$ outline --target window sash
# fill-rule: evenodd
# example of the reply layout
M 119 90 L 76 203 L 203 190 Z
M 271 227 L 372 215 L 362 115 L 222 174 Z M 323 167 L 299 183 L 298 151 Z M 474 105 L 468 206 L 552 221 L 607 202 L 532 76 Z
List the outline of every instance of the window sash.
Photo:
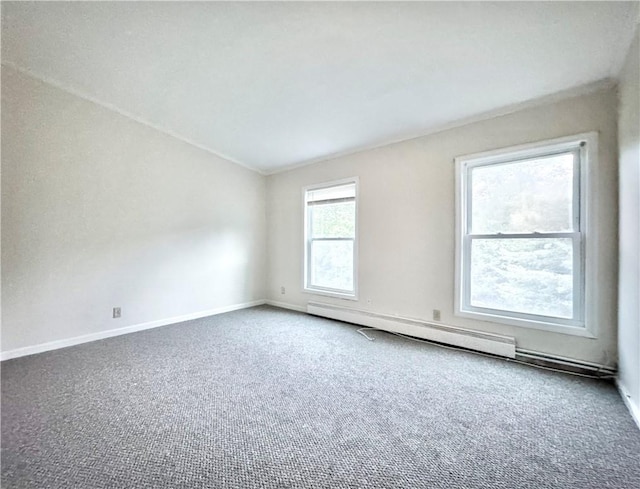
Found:
M 355 237 L 341 237 L 317 238 L 309 237 L 307 240 L 307 247 L 306 251 L 307 259 L 307 271 L 306 288 L 341 294 L 351 294 L 355 292 L 355 273 L 356 269 L 355 256 Z M 345 241 L 349 241 L 353 243 L 354 255 L 353 257 L 352 278 L 354 285 L 354 289 L 340 289 L 317 285 L 312 283 L 312 276 L 311 272 L 313 260 L 313 242 L 343 242 Z M 308 226 L 312 226 L 310 222 Z
M 310 238 L 307 242 L 307 255 L 308 259 L 307 263 L 308 271 L 306 288 L 340 294 L 350 294 L 354 292 L 355 288 L 355 269 L 356 265 L 355 260 L 355 238 Z M 354 289 L 341 289 L 312 284 L 311 270 L 313 259 L 313 242 L 317 242 L 319 241 L 340 242 L 345 241 L 349 241 L 353 243 L 354 249 L 354 253 L 352 273 L 352 278 L 354 285 Z
M 344 203 L 355 202 L 355 197 L 349 197 L 349 198 L 307 202 L 307 224 L 308 228 L 306 231 L 308 236 L 307 240 L 330 239 L 355 239 L 355 237 L 346 235 L 344 236 L 321 236 L 315 237 L 313 234 L 313 207 L 325 205 L 330 205 L 338 203 Z M 355 207 L 354 205 L 354 225 L 355 223 Z
M 463 311 L 476 312 L 490 315 L 514 317 L 518 319 L 531 320 L 576 326 L 583 326 L 583 299 L 584 295 L 583 284 L 583 262 L 582 258 L 583 238 L 582 233 L 577 232 L 547 233 L 511 234 L 467 235 L 463 237 L 463 265 L 463 276 L 462 307 Z M 572 255 L 573 259 L 572 270 L 572 318 L 565 318 L 513 311 L 506 309 L 497 309 L 474 306 L 471 303 L 471 255 L 472 243 L 474 239 L 501 239 L 505 240 L 514 239 L 550 239 L 548 238 L 571 239 L 573 244 Z
M 583 156 L 582 145 L 569 149 L 543 150 L 518 157 L 513 157 L 509 158 L 508 155 L 500 159 L 488 161 L 466 162 L 464 165 L 464 182 L 466 194 L 465 199 L 466 204 L 465 215 L 465 234 L 472 234 L 472 211 L 473 169 L 484 167 L 492 167 L 519 163 L 522 164 L 528 161 L 534 161 L 538 159 L 569 154 L 573 154 L 573 182 L 572 221 L 573 231 L 579 231 L 581 223 L 581 198 L 580 194 L 581 186 L 581 163 Z

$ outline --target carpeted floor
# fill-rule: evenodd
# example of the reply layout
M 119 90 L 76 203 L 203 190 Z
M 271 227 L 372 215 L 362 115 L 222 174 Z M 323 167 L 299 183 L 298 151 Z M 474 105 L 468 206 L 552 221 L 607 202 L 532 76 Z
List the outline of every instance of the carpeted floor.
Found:
M 613 385 L 414 342 L 380 332 L 370 333 L 377 341 L 368 341 L 350 325 L 264 306 L 109 339 L 2 363 L 2 488 L 294 488 L 581 488 L 640 488 L 640 434 Z

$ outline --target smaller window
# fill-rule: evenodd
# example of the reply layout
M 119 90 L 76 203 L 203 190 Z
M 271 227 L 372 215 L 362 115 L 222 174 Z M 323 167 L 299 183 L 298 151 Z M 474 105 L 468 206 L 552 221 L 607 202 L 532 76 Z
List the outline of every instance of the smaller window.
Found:
M 311 292 L 349 298 L 356 298 L 356 218 L 357 214 L 356 203 L 357 181 L 351 178 L 350 180 L 306 188 L 304 194 L 305 216 L 305 264 L 304 289 Z

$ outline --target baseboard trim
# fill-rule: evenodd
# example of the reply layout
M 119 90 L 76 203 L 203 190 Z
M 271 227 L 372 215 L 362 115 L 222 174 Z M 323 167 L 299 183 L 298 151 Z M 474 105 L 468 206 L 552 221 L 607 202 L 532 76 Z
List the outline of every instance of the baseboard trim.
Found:
M 6 351 L 0 353 L 0 361 L 31 355 L 72 346 L 80 344 L 136 332 L 159 327 L 205 317 L 257 306 L 265 304 L 266 300 L 259 300 L 244 303 L 231 305 L 179 316 L 137 324 L 119 328 L 53 341 Z
M 616 382 L 617 388 L 623 400 L 638 428 L 640 429 L 640 406 L 636 405 L 633 401 L 630 395 L 626 389 L 621 383 L 617 377 Z
M 272 306 L 285 309 L 301 312 L 306 312 L 306 307 L 283 302 L 270 300 L 266 300 L 265 303 Z
M 324 303 L 310 301 L 306 307 L 309 314 L 378 329 L 385 331 L 403 334 L 419 338 L 510 358 L 515 358 L 516 348 L 515 338 L 511 337 L 457 327 L 440 323 L 433 323 L 420 320 L 386 315 Z

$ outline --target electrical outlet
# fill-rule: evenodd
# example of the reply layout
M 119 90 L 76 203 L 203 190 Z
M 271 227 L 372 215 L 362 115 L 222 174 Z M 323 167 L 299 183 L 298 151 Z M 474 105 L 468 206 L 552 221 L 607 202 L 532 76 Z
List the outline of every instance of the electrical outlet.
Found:
M 119 307 L 114 307 L 113 310 L 113 318 L 120 318 L 121 316 L 121 308 Z
M 284 295 L 285 295 L 286 291 L 285 287 L 283 286 L 281 286 L 281 294 Z
M 436 321 L 440 321 L 441 319 L 441 311 L 436 309 L 434 309 L 433 312 L 433 320 Z

